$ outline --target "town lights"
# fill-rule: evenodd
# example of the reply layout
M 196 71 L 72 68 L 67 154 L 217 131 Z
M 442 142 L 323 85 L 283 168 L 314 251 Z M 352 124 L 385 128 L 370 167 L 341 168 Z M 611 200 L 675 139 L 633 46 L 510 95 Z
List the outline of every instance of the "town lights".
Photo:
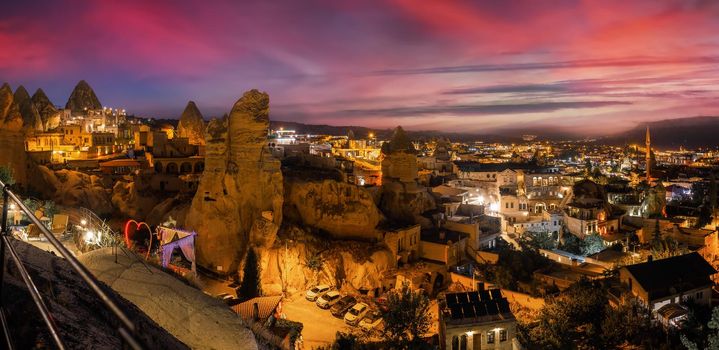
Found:
M 87 223 L 88 222 L 84 219 L 83 218 L 80 222 L 81 226 L 85 226 Z

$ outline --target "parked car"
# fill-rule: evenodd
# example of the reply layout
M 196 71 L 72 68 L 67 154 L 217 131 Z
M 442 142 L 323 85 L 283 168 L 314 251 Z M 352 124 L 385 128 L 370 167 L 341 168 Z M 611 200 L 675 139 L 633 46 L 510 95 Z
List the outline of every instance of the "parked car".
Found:
M 306 299 L 309 301 L 315 301 L 330 290 L 330 286 L 326 285 L 319 285 L 311 289 L 306 292 Z
M 353 326 L 357 325 L 362 318 L 366 315 L 369 310 L 369 306 L 365 303 L 361 302 L 356 304 L 351 308 L 349 310 L 345 315 L 344 319 L 346 323 Z
M 352 296 L 348 295 L 343 297 L 332 306 L 330 310 L 333 316 L 340 318 L 343 318 L 347 311 L 356 304 L 356 299 Z
M 382 314 L 380 311 L 371 311 L 359 322 L 359 326 L 363 329 L 368 331 L 377 328 L 379 324 L 383 321 Z
M 337 291 L 330 291 L 325 294 L 317 299 L 316 304 L 319 307 L 323 309 L 328 309 L 333 305 L 339 301 L 341 297 L 340 293 Z

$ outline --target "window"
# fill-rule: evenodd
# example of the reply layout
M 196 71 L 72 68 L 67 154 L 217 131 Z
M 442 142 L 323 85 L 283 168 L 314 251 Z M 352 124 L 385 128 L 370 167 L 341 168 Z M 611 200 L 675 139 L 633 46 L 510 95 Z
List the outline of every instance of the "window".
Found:
M 489 331 L 487 334 L 487 343 L 490 344 L 494 344 L 495 342 L 495 332 L 493 331 Z
M 703 297 L 703 291 L 700 291 L 696 293 L 696 298 L 698 299 L 702 299 Z
M 505 329 L 501 329 L 499 330 L 499 334 L 500 342 L 508 341 L 507 340 L 507 330 Z

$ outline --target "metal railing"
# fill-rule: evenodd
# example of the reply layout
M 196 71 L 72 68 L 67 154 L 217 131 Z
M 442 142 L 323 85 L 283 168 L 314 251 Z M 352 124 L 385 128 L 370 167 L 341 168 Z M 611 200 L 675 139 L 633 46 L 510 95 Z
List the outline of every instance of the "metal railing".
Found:
M 2 303 L 2 287 L 5 283 L 3 275 L 6 249 L 14 262 L 42 318 L 48 329 L 57 348 L 62 349 L 66 348 L 60 336 L 58 329 L 48 308 L 31 277 L 11 243 L 12 239 L 8 225 L 7 215 L 10 201 L 14 202 L 19 209 L 26 214 L 30 221 L 36 225 L 51 245 L 64 257 L 71 267 L 87 284 L 95 294 L 120 322 L 118 332 L 126 347 L 134 349 L 142 349 L 141 343 L 137 339 L 135 325 L 116 303 L 104 292 L 95 278 L 30 210 L 26 207 L 18 196 L 8 189 L 7 185 L 0 181 L 0 187 L 3 195 L 2 226 L 0 245 L 0 291 L 0 321 L 4 337 L 4 348 L 14 349 L 8 326 L 9 324 Z

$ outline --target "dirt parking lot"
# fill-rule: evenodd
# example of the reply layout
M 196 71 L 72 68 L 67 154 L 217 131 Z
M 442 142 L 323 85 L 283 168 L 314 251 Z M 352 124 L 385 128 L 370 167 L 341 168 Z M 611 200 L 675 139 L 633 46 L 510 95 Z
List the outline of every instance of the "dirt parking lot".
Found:
M 307 301 L 304 297 L 304 293 L 299 293 L 292 296 L 292 300 L 286 300 L 283 305 L 283 310 L 286 315 L 287 319 L 303 323 L 303 327 L 302 334 L 304 342 L 304 349 L 312 349 L 316 347 L 329 344 L 334 341 L 336 332 L 340 331 L 347 332 L 353 331 L 356 328 L 345 324 L 343 319 L 337 318 L 332 315 L 329 310 L 320 309 L 314 302 Z

